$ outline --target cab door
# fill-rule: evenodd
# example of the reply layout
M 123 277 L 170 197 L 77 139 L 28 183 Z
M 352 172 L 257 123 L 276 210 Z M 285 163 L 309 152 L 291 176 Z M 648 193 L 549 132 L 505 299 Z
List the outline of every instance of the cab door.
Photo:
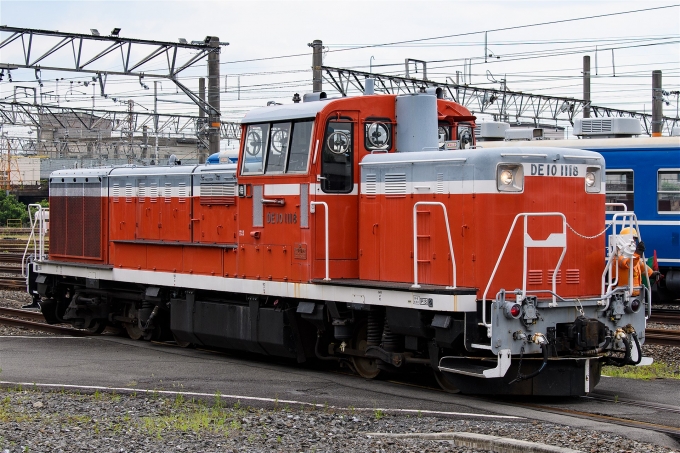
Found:
M 325 218 L 322 205 L 316 205 L 314 219 L 315 277 L 325 275 L 325 240 L 328 233 L 330 269 L 334 278 L 359 278 L 358 257 L 358 192 L 356 183 L 358 140 L 358 113 L 342 111 L 335 114 L 326 122 L 323 137 L 323 142 L 319 144 L 320 162 L 318 169 L 318 182 L 315 186 L 314 201 L 327 203 L 328 213 L 328 228 L 326 229 Z

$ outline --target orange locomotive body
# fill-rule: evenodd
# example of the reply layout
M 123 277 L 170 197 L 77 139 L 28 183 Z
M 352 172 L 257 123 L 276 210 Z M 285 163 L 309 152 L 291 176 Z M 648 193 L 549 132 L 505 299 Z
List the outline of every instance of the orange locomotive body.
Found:
M 623 350 L 620 363 L 629 363 L 644 329 L 644 311 L 629 310 L 629 294 L 602 294 L 605 256 L 603 158 L 595 152 L 549 148 L 491 150 L 474 147 L 474 118 L 468 110 L 431 92 L 405 96 L 377 95 L 327 100 L 322 93 L 305 97 L 306 102 L 255 109 L 244 117 L 239 164 L 159 167 L 130 167 L 56 171 L 50 178 L 52 228 L 50 258 L 35 257 L 29 277 L 30 292 L 40 299 L 45 319 L 99 331 L 109 324 L 124 326 L 132 338 L 174 336 L 179 343 L 238 349 L 305 360 L 315 358 L 348 362 L 364 378 L 409 367 L 432 368 L 443 387 L 477 393 L 580 394 L 590 391 L 598 379 L 604 352 Z M 532 356 L 519 369 L 518 355 Z M 625 325 L 629 335 L 613 337 Z

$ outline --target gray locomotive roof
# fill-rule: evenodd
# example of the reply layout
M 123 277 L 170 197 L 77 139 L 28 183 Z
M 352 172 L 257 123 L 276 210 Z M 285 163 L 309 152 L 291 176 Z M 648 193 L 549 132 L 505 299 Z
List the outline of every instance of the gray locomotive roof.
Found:
M 534 162 L 544 162 L 547 158 L 551 161 L 564 158 L 579 159 L 592 162 L 600 160 L 604 163 L 602 156 L 598 152 L 571 148 L 537 147 L 518 147 L 483 149 L 483 148 L 447 151 L 443 150 L 437 151 L 403 152 L 389 153 L 378 153 L 365 156 L 360 165 L 364 166 L 379 165 L 386 165 L 418 163 L 435 163 L 458 162 L 487 160 L 495 165 L 499 160 L 510 161 L 519 158 L 525 161 Z
M 328 99 L 318 101 L 304 102 L 295 104 L 275 105 L 254 109 L 247 113 L 241 121 L 242 124 L 248 124 L 264 122 L 312 118 L 327 105 Z
M 196 165 L 160 166 L 132 166 L 110 167 L 79 169 L 68 169 L 56 170 L 50 174 L 50 178 L 62 178 L 72 176 L 82 177 L 93 176 L 131 176 L 154 175 L 176 175 L 198 173 L 202 172 L 221 173 L 235 173 L 237 165 L 229 164 Z

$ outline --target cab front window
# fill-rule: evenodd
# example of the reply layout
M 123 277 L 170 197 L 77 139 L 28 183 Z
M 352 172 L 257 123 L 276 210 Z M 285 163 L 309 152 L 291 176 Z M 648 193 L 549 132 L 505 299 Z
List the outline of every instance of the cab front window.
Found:
M 306 173 L 308 164 L 314 121 L 310 120 L 252 124 L 248 126 L 243 143 L 242 167 L 241 174 L 245 175 L 268 174 Z
M 243 151 L 242 174 L 259 174 L 263 173 L 264 165 L 264 157 L 269 137 L 270 124 L 255 124 L 249 125 L 246 132 L 243 147 Z

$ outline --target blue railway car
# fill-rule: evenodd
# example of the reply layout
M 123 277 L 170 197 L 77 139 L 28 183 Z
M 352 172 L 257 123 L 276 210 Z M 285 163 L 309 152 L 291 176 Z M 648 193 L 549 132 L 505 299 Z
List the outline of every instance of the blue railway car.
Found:
M 602 154 L 606 163 L 606 183 L 607 201 L 611 203 L 621 203 L 635 212 L 640 226 L 640 235 L 646 246 L 646 257 L 649 258 L 656 254 L 659 270 L 663 277 L 653 287 L 653 298 L 655 302 L 671 302 L 680 298 L 680 137 L 601 138 L 572 140 L 539 140 L 522 142 L 522 146 L 551 146 L 592 150 Z M 482 147 L 496 147 L 517 146 L 517 142 L 500 141 L 482 142 L 477 143 Z M 610 206 L 609 211 L 623 210 L 623 206 Z M 608 220 L 613 216 L 609 213 Z

